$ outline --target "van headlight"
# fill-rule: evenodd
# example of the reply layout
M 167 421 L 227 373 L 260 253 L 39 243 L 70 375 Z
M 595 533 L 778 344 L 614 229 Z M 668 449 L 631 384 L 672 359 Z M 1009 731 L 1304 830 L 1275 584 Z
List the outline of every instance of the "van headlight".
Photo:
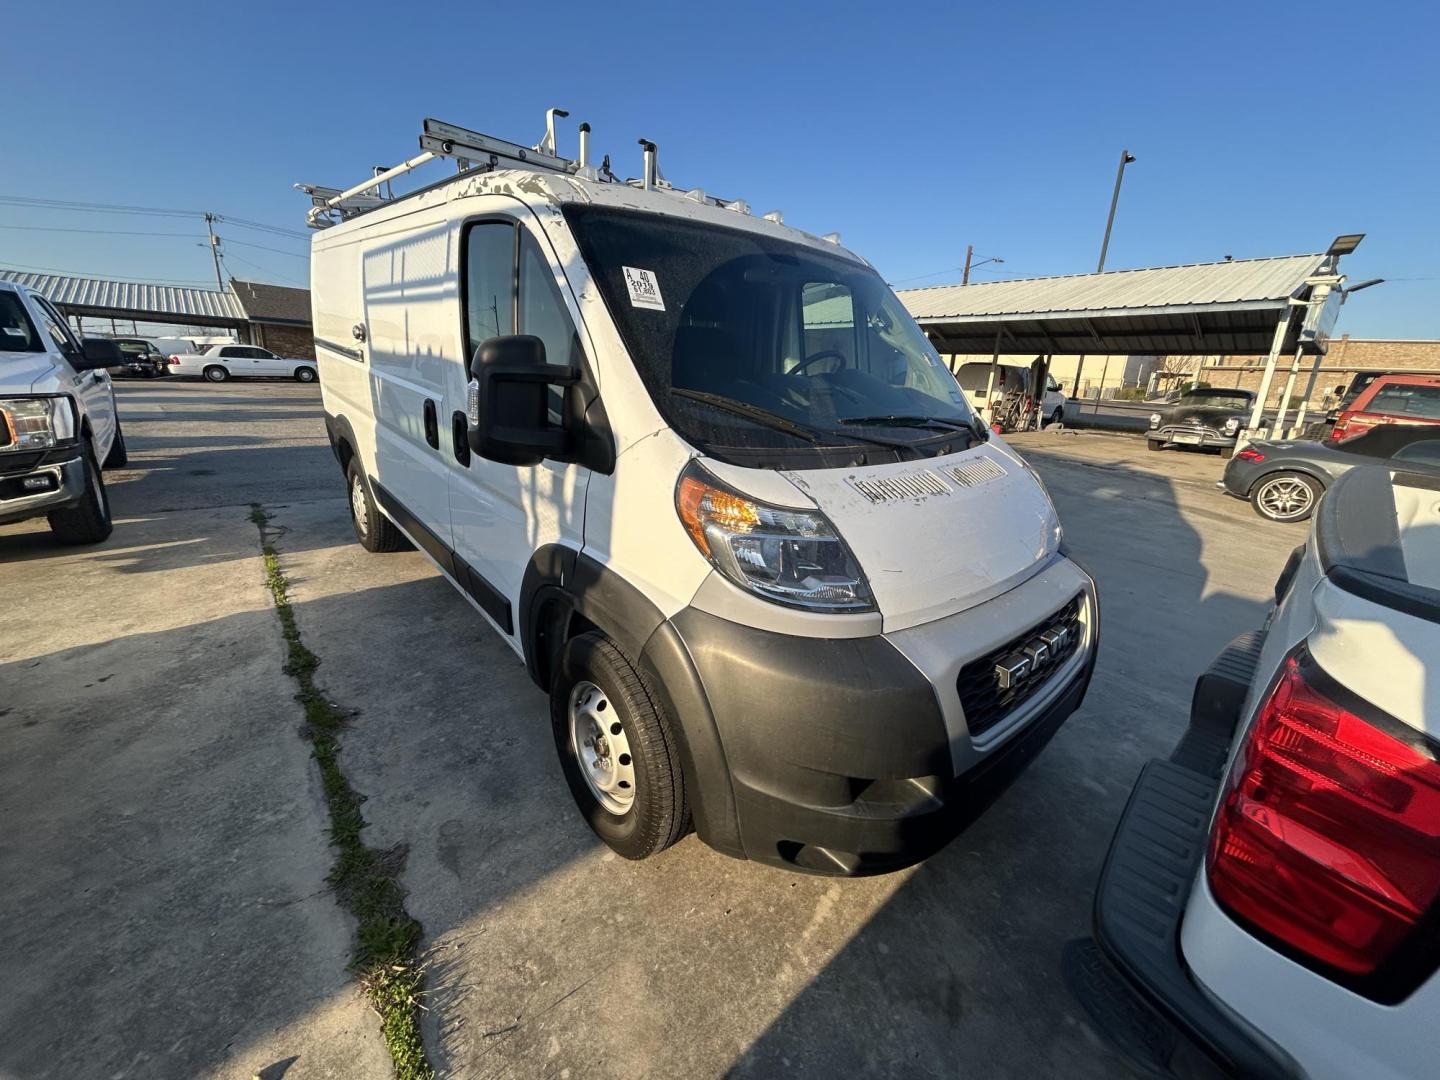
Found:
M 682 473 L 676 489 L 676 508 L 682 523 L 698 549 L 717 570 L 738 586 L 765 599 L 786 606 L 829 612 L 857 612 L 874 610 L 870 590 L 851 552 L 825 516 L 817 511 L 770 506 L 741 495 L 721 486 L 693 461 Z
M 62 396 L 44 397 L 0 398 L 0 451 L 11 451 L 47 449 L 75 438 L 74 411 L 69 398 Z

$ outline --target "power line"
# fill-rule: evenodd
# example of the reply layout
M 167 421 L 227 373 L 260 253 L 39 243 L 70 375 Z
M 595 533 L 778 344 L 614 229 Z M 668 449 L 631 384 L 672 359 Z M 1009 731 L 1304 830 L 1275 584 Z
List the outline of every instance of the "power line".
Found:
M 93 229 L 53 226 L 43 226 L 8 224 L 0 224 L 0 229 L 32 231 L 74 233 L 98 235 L 139 236 L 198 238 L 198 234 L 194 233 Z
M 232 258 L 262 273 L 272 277 L 280 277 L 290 282 L 298 283 L 298 278 L 285 273 L 278 273 L 272 269 L 264 267 L 232 252 L 222 257 L 227 260 Z
M 0 195 L 0 205 L 13 205 L 33 208 L 85 212 L 203 219 L 205 211 L 174 208 L 141 207 L 131 205 L 49 199 L 10 195 Z M 308 241 L 309 233 L 296 229 L 292 229 L 246 219 L 234 218 L 216 214 L 217 219 L 245 228 Z
M 309 259 L 309 252 L 302 254 L 243 241 L 239 241 L 232 238 L 225 238 L 222 242 L 227 245 L 234 244 L 280 254 L 294 258 Z

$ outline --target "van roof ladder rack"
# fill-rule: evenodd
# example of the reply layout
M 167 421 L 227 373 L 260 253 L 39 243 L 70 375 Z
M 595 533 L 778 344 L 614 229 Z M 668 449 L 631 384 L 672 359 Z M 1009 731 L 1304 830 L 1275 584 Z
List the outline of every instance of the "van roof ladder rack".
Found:
M 421 153 L 389 169 L 377 166 L 369 179 L 345 189 L 306 184 L 293 185 L 312 199 L 306 221 L 311 228 L 322 229 L 409 196 L 392 196 L 391 181 L 440 157 L 455 160 L 459 174 L 507 169 L 557 173 L 590 183 L 622 183 L 648 191 L 669 192 L 694 202 L 749 214 L 750 206 L 743 200 L 725 200 L 708 195 L 700 188 L 681 190 L 666 180 L 659 170 L 657 144 L 645 139 L 638 140 L 642 149 L 642 177 L 622 180 L 611 171 L 608 154 L 597 169 L 590 162 L 590 124 L 579 125 L 579 157 L 575 161 L 556 154 L 555 120 L 570 115 L 564 109 L 547 109 L 545 134 L 535 146 L 528 147 L 426 117 L 419 140 Z

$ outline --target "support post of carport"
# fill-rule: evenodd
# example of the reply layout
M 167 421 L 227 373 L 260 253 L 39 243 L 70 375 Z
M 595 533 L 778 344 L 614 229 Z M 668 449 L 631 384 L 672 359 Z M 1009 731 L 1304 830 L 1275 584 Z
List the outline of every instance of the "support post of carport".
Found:
M 998 368 L 998 359 L 1000 352 L 1002 329 L 997 328 L 994 344 L 991 363 L 988 375 L 984 404 L 987 423 L 993 424 L 995 419 L 992 398 L 995 378 Z
M 1287 414 L 1302 360 L 1303 354 L 1303 348 L 1297 348 L 1288 375 L 1274 423 L 1272 434 L 1278 437 L 1283 434 L 1285 418 Z
M 1244 443 L 1252 440 L 1259 426 L 1273 381 L 1279 355 L 1285 341 L 1294 310 L 1293 306 L 1288 306 L 1278 321 L 1267 359 L 1265 369 L 1248 424 L 1239 442 Z
M 1304 396 L 1299 405 L 1293 428 L 1290 433 L 1289 438 L 1297 438 L 1303 429 L 1308 408 L 1313 395 L 1321 364 L 1326 354 L 1322 351 L 1316 353 L 1309 375 L 1305 390 Z

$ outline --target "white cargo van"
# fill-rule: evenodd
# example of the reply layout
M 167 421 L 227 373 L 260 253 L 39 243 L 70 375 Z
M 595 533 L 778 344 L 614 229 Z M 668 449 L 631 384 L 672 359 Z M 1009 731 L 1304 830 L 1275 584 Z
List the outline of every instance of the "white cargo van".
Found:
M 357 537 L 372 552 L 416 544 L 519 654 L 550 701 L 555 740 L 568 785 L 593 830 L 621 855 L 641 859 L 694 830 L 721 852 L 814 872 L 863 875 L 911 864 L 946 842 L 1031 759 L 1085 696 L 1099 635 L 1094 583 L 1066 554 L 1055 510 L 1036 474 L 974 418 L 950 372 L 874 269 L 842 247 L 659 177 L 653 144 L 643 143 L 644 176 L 629 182 L 589 163 L 584 125 L 578 161 L 556 157 L 552 135 L 533 149 L 427 120 L 420 157 L 347 191 L 306 187 L 315 204 L 312 260 L 313 316 L 328 429 L 347 481 Z M 436 155 L 460 159 L 460 173 L 400 199 L 367 194 Z

